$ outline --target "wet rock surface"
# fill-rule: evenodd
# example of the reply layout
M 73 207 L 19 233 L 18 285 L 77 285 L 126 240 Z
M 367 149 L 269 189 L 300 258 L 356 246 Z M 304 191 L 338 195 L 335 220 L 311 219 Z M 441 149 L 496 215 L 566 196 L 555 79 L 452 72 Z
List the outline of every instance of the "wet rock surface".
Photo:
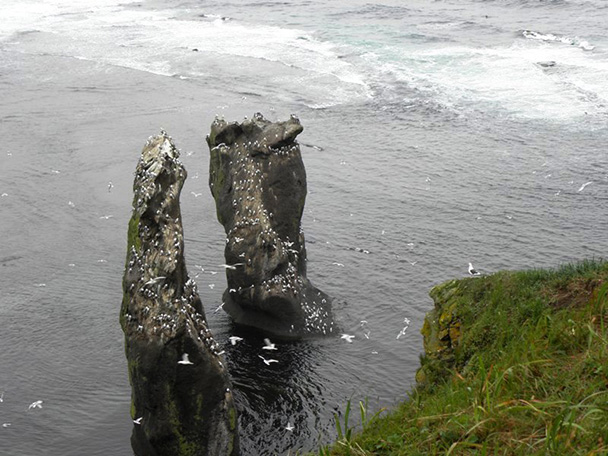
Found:
M 150 138 L 143 150 L 135 173 L 133 211 L 129 224 L 127 257 L 123 283 L 124 296 L 120 316 L 121 325 L 125 335 L 125 348 L 132 391 L 131 413 L 134 423 L 131 442 L 135 455 L 239 455 L 236 411 L 226 365 L 219 348 L 208 328 L 196 285 L 187 275 L 184 257 L 184 247 L 179 198 L 187 174 L 179 160 L 179 153 L 165 132 L 158 136 Z
M 306 257 L 305 240 L 300 224 L 306 197 L 306 174 L 296 136 L 304 130 L 295 115 L 285 122 L 272 123 L 257 113 L 252 119 L 239 123 L 215 119 L 207 140 L 210 150 L 210 188 L 216 203 L 217 216 L 226 233 L 225 259 L 228 287 L 223 296 L 224 308 L 238 324 L 254 327 L 283 338 L 293 338 L 328 335 L 337 331 L 332 315 L 330 297 L 312 285 L 306 277 Z
M 452 367 L 455 359 L 455 351 L 461 342 L 462 332 L 462 326 L 459 314 L 459 301 L 453 298 L 461 295 L 460 282 L 455 279 L 436 286 L 430 291 L 430 295 L 434 302 L 434 308 L 426 314 L 422 329 L 425 357 L 425 361 L 416 374 L 416 379 L 419 384 L 426 386 L 430 371 L 445 371 Z

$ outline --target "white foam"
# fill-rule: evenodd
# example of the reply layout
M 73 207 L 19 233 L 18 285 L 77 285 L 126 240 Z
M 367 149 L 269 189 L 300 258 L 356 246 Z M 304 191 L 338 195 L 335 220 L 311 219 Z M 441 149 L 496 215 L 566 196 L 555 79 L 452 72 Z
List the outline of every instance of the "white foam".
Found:
M 103 0 L 95 1 L 93 6 L 88 4 L 70 0 L 3 0 L 0 4 L 0 40 L 5 39 L 16 33 L 26 31 L 37 30 L 41 27 L 45 27 L 49 18 L 70 14 L 77 14 L 81 12 L 94 11 L 102 8 L 115 7 L 120 4 L 135 3 L 138 0 Z
M 556 35 L 551 33 L 545 34 L 529 30 L 525 30 L 521 33 L 525 38 L 543 41 L 552 42 L 558 42 L 564 44 L 577 46 L 584 50 L 588 51 L 592 50 L 596 47 L 592 45 L 586 40 L 582 39 L 578 37 L 572 37 L 564 35 Z
M 384 69 L 392 72 L 411 86 L 428 94 L 447 107 L 476 109 L 480 110 L 497 109 L 512 115 L 527 118 L 567 120 L 604 110 L 608 102 L 608 88 L 605 82 L 608 77 L 608 63 L 593 59 L 592 55 L 572 46 L 551 46 L 543 42 L 517 42 L 507 48 L 475 48 L 460 46 L 451 46 L 422 51 L 402 53 L 403 62 L 386 64 Z M 542 61 L 556 61 L 555 67 L 549 71 L 537 64 Z
M 143 8 L 131 9 L 114 0 L 95 1 L 95 8 L 71 6 L 74 2 L 66 0 L 48 0 L 39 8 L 32 2 L 21 8 L 16 0 L 11 0 L 11 4 L 2 10 L 15 17 L 21 9 L 22 15 L 12 28 L 3 31 L 3 36 L 19 31 L 32 30 L 51 33 L 52 37 L 38 44 L 40 51 L 140 70 L 156 74 L 186 78 L 206 77 L 208 73 L 207 59 L 211 56 L 216 60 L 223 57 L 228 71 L 235 57 L 280 64 L 298 71 L 308 84 L 323 84 L 308 91 L 321 99 L 309 100 L 309 104 L 315 105 L 338 103 L 370 94 L 363 76 L 351 64 L 341 60 L 334 46 L 316 39 L 310 34 L 301 30 L 270 26 L 246 24 L 231 20 L 225 22 L 218 14 L 216 20 L 202 20 L 197 16 L 185 19 L 182 10 L 147 10 Z

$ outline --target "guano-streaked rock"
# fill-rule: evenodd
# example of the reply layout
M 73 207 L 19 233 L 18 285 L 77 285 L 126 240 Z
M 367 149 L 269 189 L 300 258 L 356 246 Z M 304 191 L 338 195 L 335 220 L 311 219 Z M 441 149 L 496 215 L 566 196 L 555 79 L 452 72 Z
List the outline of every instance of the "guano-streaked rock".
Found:
M 230 382 L 221 350 L 207 327 L 204 311 L 194 282 L 188 277 L 184 257 L 184 243 L 179 198 L 187 174 L 179 159 L 179 153 L 166 133 L 150 138 L 143 150 L 135 173 L 133 211 L 128 230 L 128 248 L 123 284 L 123 297 L 120 320 L 125 336 L 125 348 L 132 391 L 131 413 L 134 423 L 131 441 L 136 456 L 238 455 L 237 416 Z
M 224 308 L 238 324 L 254 327 L 279 337 L 296 338 L 334 334 L 337 330 L 332 314 L 330 298 L 310 283 L 306 276 L 306 253 L 304 236 L 300 225 L 307 191 L 305 170 L 296 136 L 304 130 L 295 115 L 287 121 L 272 123 L 257 113 L 253 118 L 240 123 L 228 123 L 220 119 L 214 120 L 207 140 L 210 150 L 210 188 L 216 203 L 217 216 L 226 233 L 225 259 L 228 288 L 223 294 Z

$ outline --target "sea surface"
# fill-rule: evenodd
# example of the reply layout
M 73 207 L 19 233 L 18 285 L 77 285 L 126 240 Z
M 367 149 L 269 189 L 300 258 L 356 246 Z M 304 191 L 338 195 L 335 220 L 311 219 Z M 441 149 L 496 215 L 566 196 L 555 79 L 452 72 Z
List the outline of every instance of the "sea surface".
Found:
M 422 350 L 421 325 L 432 304 L 427 292 L 437 283 L 466 276 L 469 261 L 484 274 L 506 269 L 545 267 L 607 255 L 608 243 L 608 3 L 603 0 L 414 0 L 406 1 L 321 0 L 265 1 L 227 0 L 2 0 L 0 7 L 0 419 L 0 454 L 10 456 L 55 455 L 131 455 L 130 389 L 118 316 L 135 166 L 147 138 L 164 128 L 174 139 L 189 174 L 181 198 L 189 274 L 197 281 L 212 333 L 225 348 L 237 394 L 243 455 L 282 455 L 316 449 L 335 438 L 334 414 L 343 415 L 349 399 L 357 416 L 359 401 L 368 401 L 369 415 L 407 398 Z M 205 138 L 216 115 L 238 122 L 258 112 L 275 121 L 297 114 L 305 129 L 299 138 L 310 189 L 302 222 L 306 237 L 311 281 L 334 298 L 334 312 L 343 332 L 355 336 L 352 343 L 336 338 L 278 344 L 277 363 L 267 366 L 259 359 L 263 336 L 235 328 L 219 306 L 226 281 L 222 268 L 224 236 L 208 186 L 209 153 Z M 246 340 L 232 347 L 227 338 L 236 333 Z

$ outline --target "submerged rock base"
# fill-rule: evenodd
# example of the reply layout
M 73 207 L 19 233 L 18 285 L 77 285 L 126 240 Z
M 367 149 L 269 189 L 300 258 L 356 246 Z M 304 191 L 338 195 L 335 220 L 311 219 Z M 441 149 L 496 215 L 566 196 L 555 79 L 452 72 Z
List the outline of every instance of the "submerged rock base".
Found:
M 228 288 L 224 294 L 224 308 L 238 324 L 254 327 L 283 338 L 296 338 L 331 334 L 337 331 L 332 315 L 330 298 L 312 285 L 306 277 L 306 253 L 304 236 L 300 224 L 306 197 L 306 175 L 298 143 L 294 140 L 303 129 L 296 116 L 285 122 L 272 123 L 256 113 L 253 118 L 242 123 L 229 123 L 216 118 L 207 139 L 210 150 L 210 188 L 216 203 L 217 216 L 227 235 L 225 253 Z
M 178 159 L 179 153 L 165 132 L 150 139 L 143 150 L 135 174 L 133 212 L 128 231 L 128 250 L 123 285 L 124 294 L 120 317 L 121 325 L 125 335 L 125 347 L 132 393 L 132 415 L 134 426 L 131 442 L 136 456 L 221 455 L 238 455 L 237 417 L 229 377 L 219 347 L 208 330 L 203 308 L 195 284 L 188 276 L 185 264 L 179 196 L 187 173 Z

